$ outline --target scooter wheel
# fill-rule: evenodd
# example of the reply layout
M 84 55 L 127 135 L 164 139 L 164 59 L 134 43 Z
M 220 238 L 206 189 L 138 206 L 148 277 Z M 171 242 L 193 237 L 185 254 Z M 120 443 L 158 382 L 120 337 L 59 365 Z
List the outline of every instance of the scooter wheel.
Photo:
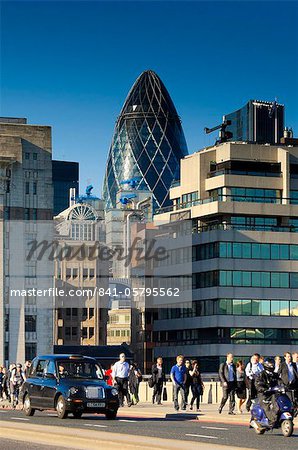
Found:
M 282 432 L 285 437 L 290 437 L 293 433 L 294 428 L 292 420 L 284 420 L 281 424 L 281 428 Z

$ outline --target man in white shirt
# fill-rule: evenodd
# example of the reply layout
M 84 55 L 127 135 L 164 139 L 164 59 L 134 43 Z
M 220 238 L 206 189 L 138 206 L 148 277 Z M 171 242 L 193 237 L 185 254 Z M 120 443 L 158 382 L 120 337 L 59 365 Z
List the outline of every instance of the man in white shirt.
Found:
M 121 353 L 119 356 L 119 360 L 114 365 L 112 371 L 112 377 L 114 385 L 117 387 L 119 395 L 120 406 L 124 406 L 124 396 L 127 400 L 127 404 L 129 407 L 132 405 L 128 389 L 129 364 L 125 360 L 125 354 Z
M 254 401 L 257 397 L 257 392 L 255 388 L 255 384 L 254 382 L 255 378 L 258 374 L 264 370 L 264 369 L 261 363 L 259 362 L 260 356 L 257 352 L 251 358 L 250 362 L 247 365 L 245 370 L 247 383 L 247 386 L 249 393 L 247 401 L 246 406 L 247 411 L 250 411 L 251 406 L 253 399 Z

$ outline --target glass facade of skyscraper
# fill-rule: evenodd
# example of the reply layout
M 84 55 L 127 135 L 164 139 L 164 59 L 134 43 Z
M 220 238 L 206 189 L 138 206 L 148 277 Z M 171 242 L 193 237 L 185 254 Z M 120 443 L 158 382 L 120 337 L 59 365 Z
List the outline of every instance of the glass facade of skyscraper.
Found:
M 169 205 L 169 189 L 172 183 L 179 175 L 181 158 L 187 155 L 187 146 L 179 117 L 169 94 L 159 77 L 152 71 L 145 71 L 138 78 L 130 91 L 117 121 L 107 162 L 103 191 L 103 196 L 107 209 L 116 206 L 116 193 L 121 187 L 123 181 L 134 179 L 136 189 L 153 191 L 153 200 L 155 208 Z

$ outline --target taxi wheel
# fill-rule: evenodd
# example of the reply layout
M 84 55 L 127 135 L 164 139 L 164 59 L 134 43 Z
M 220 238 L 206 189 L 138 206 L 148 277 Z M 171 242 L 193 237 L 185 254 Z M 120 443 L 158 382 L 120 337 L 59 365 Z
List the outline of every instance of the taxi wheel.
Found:
M 79 419 L 81 418 L 82 414 L 82 412 L 80 411 L 74 411 L 73 414 L 74 418 Z
M 35 412 L 35 409 L 31 407 L 31 401 L 29 395 L 30 394 L 26 394 L 24 399 L 23 406 L 24 411 L 26 416 L 33 416 Z
M 109 410 L 108 412 L 107 410 L 105 414 L 106 418 L 106 419 L 111 420 L 112 420 L 116 419 L 117 415 L 117 410 Z
M 61 396 L 59 396 L 57 401 L 56 406 L 57 415 L 59 419 L 63 419 L 67 417 L 68 413 L 66 410 L 66 403 L 64 398 L 61 394 Z

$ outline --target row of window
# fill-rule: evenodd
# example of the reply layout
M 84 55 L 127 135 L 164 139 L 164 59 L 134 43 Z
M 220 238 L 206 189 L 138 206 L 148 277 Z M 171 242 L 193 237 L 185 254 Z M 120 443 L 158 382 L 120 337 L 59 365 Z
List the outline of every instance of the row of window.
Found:
M 130 337 L 130 330 L 128 329 L 123 329 L 119 330 L 108 330 L 107 332 L 107 336 L 110 337 Z
M 193 289 L 203 288 L 217 286 L 246 287 L 277 288 L 298 288 L 298 273 L 294 272 L 280 272 L 246 271 L 230 271 L 221 270 L 219 271 L 212 271 L 193 274 Z
M 253 259 L 278 260 L 298 260 L 298 245 L 292 244 L 269 244 L 229 242 L 215 242 L 194 247 L 193 252 L 193 260 L 200 260 L 220 257 L 221 258 Z
M 244 188 L 234 187 L 230 187 L 230 197 L 232 201 L 249 202 L 273 203 L 281 203 L 282 194 L 282 190 L 268 189 Z
M 78 338 L 79 337 L 85 339 L 90 339 L 94 337 L 94 327 L 83 327 L 82 329 L 77 327 L 71 327 L 68 326 L 64 327 L 58 327 L 58 338 L 62 340 L 64 336 L 66 340 L 74 340 Z
M 78 278 L 80 273 L 79 268 L 73 267 L 71 268 L 66 268 L 66 279 L 74 278 Z M 94 278 L 95 274 L 95 269 L 93 268 L 84 268 L 83 267 L 82 272 L 83 279 L 90 278 Z M 58 278 L 60 278 L 61 274 L 60 268 L 59 267 L 58 274 Z
M 88 320 L 93 319 L 94 315 L 94 308 L 68 308 L 62 309 L 60 308 L 56 311 L 58 311 L 58 319 L 63 319 L 64 317 L 68 320 L 72 320 L 73 319 L 77 320 L 80 315 L 80 320 Z M 65 316 L 63 313 L 65 310 Z
M 202 328 L 200 329 L 176 330 L 153 332 L 153 340 L 157 346 L 176 345 L 185 345 L 208 344 L 212 343 L 221 344 L 275 344 L 298 345 L 298 329 L 257 328 Z
M 271 300 L 249 299 L 234 299 L 228 298 L 226 299 L 216 299 L 204 300 L 182 303 L 178 308 L 173 304 L 166 305 L 158 310 L 158 319 L 161 320 L 187 318 L 214 315 L 229 315 L 262 316 L 298 316 L 298 300 Z
M 130 315 L 121 315 L 121 316 L 117 314 L 113 314 L 109 316 L 109 323 L 113 324 L 122 323 L 129 323 L 130 321 Z
M 155 262 L 155 266 L 165 266 L 188 263 L 195 261 L 217 258 L 257 259 L 274 260 L 298 260 L 298 245 L 294 244 L 266 244 L 250 243 L 228 242 L 211 242 L 213 243 L 204 244 L 191 247 L 191 246 L 169 250 L 168 250 L 166 258 Z
M 25 159 L 28 160 L 30 159 L 30 154 L 29 152 L 25 152 Z M 32 158 L 33 160 L 37 160 L 37 153 L 35 152 L 32 153 Z

